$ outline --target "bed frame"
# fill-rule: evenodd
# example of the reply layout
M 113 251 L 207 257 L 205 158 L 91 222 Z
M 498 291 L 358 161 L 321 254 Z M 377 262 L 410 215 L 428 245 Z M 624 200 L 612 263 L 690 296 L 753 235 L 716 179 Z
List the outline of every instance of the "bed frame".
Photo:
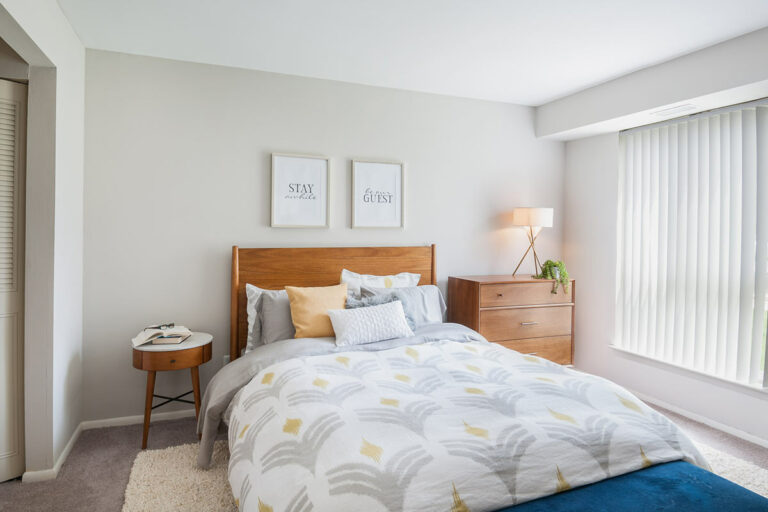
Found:
M 230 361 L 238 358 L 247 341 L 246 283 L 266 289 L 282 289 L 285 285 L 312 287 L 338 284 L 343 268 L 362 274 L 386 275 L 408 272 L 421 274 L 420 285 L 436 284 L 435 259 L 435 245 L 407 247 L 334 247 L 312 248 L 242 248 L 232 246 L 231 294 Z

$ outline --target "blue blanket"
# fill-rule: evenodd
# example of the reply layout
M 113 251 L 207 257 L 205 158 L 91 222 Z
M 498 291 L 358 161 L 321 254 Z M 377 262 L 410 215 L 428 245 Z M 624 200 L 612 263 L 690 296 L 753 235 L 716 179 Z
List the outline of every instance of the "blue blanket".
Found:
M 746 489 L 707 471 L 686 462 L 678 461 L 659 465 L 605 480 L 589 485 L 503 509 L 497 512 L 550 512 L 573 511 L 608 512 L 654 511 L 697 512 L 768 512 L 768 500 Z

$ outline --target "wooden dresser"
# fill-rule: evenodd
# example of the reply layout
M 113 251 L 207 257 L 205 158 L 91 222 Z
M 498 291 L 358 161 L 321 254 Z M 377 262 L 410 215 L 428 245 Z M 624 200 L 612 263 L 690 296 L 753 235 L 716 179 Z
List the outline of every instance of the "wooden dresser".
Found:
M 567 295 L 559 285 L 556 295 L 551 293 L 553 281 L 536 279 L 530 276 L 487 275 L 481 276 L 448 277 L 448 321 L 463 324 L 477 331 L 489 340 L 523 353 L 536 355 L 561 364 L 573 364 L 573 328 L 575 289 L 575 281 L 571 280 Z

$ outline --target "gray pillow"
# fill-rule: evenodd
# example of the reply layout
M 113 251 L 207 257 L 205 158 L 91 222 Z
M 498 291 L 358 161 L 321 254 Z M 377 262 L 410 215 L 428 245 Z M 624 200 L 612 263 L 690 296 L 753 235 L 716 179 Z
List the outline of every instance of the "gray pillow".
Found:
M 292 320 L 289 299 L 286 290 L 266 290 L 262 293 L 261 302 L 261 306 L 258 312 L 261 323 L 261 344 L 268 344 L 285 339 L 291 339 L 295 337 L 295 329 Z
M 246 292 L 247 304 L 246 309 L 248 321 L 248 332 L 245 353 L 249 352 L 258 346 L 262 345 L 261 338 L 261 324 L 258 312 L 261 306 L 261 295 L 265 290 L 250 284 L 246 284 Z
M 403 306 L 407 321 L 412 330 L 427 324 L 440 323 L 444 322 L 444 315 L 447 308 L 440 289 L 432 284 L 422 286 L 398 288 L 393 289 L 377 288 L 362 286 L 361 291 L 362 297 L 387 296 L 401 301 Z
M 399 300 L 391 294 L 384 293 L 365 297 L 357 298 L 353 296 L 348 296 L 346 302 L 346 309 L 354 309 L 379 305 Z

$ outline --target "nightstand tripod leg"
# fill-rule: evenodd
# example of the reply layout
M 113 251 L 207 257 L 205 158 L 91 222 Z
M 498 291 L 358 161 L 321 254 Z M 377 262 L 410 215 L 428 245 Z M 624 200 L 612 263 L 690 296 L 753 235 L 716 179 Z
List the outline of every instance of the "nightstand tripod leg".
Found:
M 143 428 L 142 449 L 146 449 L 147 445 L 148 436 L 151 414 L 153 399 L 155 382 L 156 372 L 154 371 L 148 371 L 145 404 L 144 423 Z
M 196 414 L 197 419 L 199 415 L 200 405 L 200 396 L 199 373 L 199 367 L 195 366 L 190 369 L 194 395 L 195 408 Z

